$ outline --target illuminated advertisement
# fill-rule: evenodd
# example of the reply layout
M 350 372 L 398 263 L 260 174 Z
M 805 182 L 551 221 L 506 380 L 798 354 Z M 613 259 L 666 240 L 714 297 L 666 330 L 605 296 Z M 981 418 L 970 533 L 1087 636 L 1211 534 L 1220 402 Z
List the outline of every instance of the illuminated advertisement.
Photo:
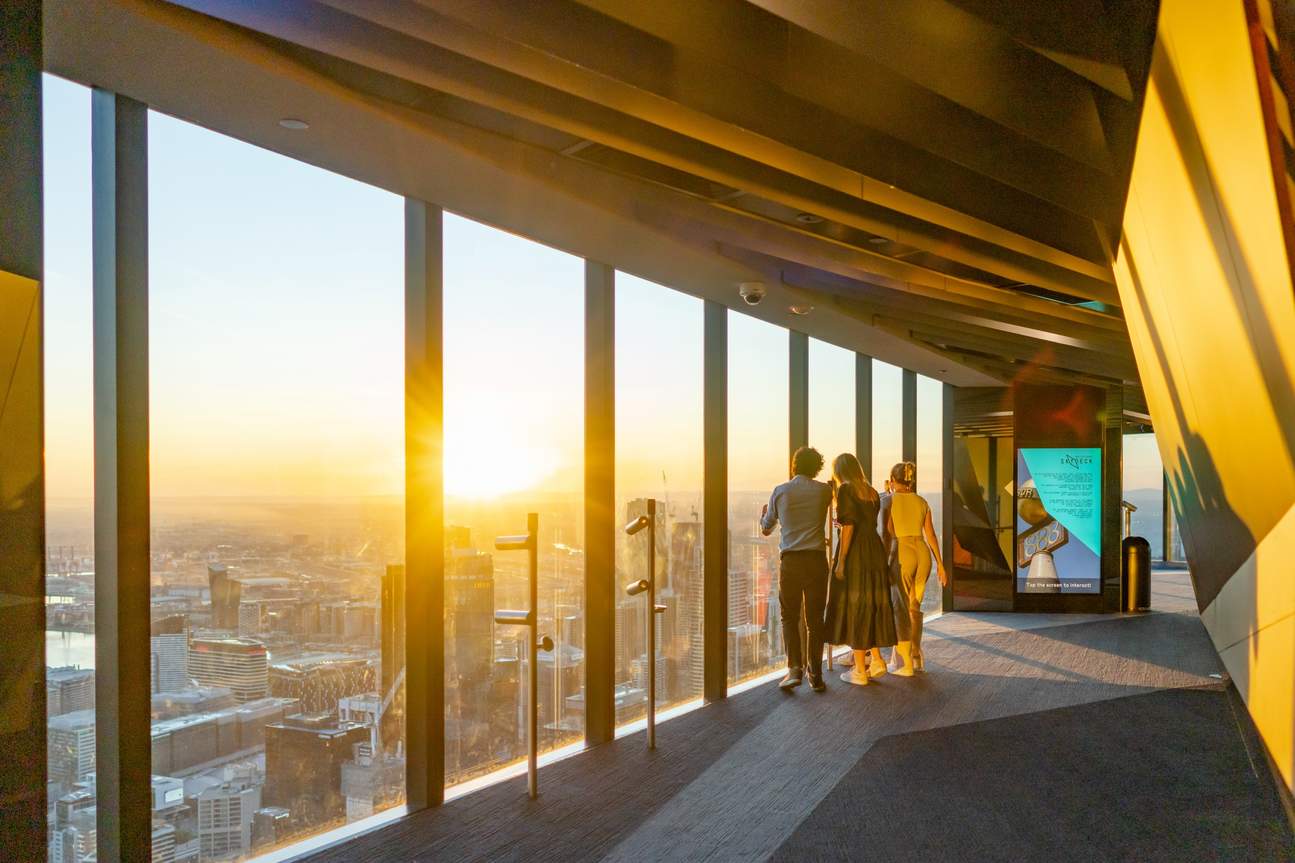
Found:
M 1016 588 L 1018 593 L 1039 594 L 1077 593 L 1099 593 L 1101 589 L 1100 549 L 1101 545 L 1101 448 L 1065 447 L 1061 448 L 1022 448 L 1017 451 L 1016 480 Z

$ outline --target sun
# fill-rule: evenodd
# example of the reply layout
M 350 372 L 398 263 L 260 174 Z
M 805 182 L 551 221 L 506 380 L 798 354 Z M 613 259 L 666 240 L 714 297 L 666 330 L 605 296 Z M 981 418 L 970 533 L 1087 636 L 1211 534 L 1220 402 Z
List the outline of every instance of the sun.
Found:
M 466 499 L 487 500 L 536 487 L 558 470 L 561 460 L 555 450 L 529 438 L 525 429 L 506 422 L 489 421 L 462 425 L 446 429 L 444 457 L 444 488 L 447 496 Z

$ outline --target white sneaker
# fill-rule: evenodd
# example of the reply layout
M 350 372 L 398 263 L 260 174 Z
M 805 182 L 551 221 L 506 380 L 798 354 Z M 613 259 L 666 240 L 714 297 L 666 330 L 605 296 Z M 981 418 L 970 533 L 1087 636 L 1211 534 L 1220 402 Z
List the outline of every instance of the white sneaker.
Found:
M 868 685 L 870 681 L 868 675 L 856 676 L 853 671 L 848 671 L 840 675 L 840 679 L 844 682 L 860 686 L 864 686 Z

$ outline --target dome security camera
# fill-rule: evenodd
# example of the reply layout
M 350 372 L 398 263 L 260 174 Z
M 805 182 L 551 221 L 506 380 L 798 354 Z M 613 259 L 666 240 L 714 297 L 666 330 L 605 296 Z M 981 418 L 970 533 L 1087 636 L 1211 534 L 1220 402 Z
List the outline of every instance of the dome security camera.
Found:
M 767 291 L 763 282 L 743 282 L 739 284 L 739 293 L 744 302 L 749 305 L 757 305 L 767 296 Z

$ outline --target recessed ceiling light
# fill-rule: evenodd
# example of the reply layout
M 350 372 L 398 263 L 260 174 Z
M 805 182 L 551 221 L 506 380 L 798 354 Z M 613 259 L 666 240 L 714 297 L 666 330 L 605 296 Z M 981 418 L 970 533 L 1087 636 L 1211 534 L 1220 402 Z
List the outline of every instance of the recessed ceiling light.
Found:
M 305 120 L 294 118 L 283 118 L 278 121 L 280 127 L 291 130 L 305 130 L 309 129 L 309 123 Z
M 807 315 L 813 310 L 813 305 L 797 304 L 788 307 L 791 313 L 798 316 L 803 316 Z
M 875 236 L 867 239 L 868 243 L 876 245 L 886 244 L 891 241 L 885 237 Z
M 823 218 L 807 212 L 802 212 L 795 215 L 795 220 L 803 224 L 817 224 L 822 222 Z

